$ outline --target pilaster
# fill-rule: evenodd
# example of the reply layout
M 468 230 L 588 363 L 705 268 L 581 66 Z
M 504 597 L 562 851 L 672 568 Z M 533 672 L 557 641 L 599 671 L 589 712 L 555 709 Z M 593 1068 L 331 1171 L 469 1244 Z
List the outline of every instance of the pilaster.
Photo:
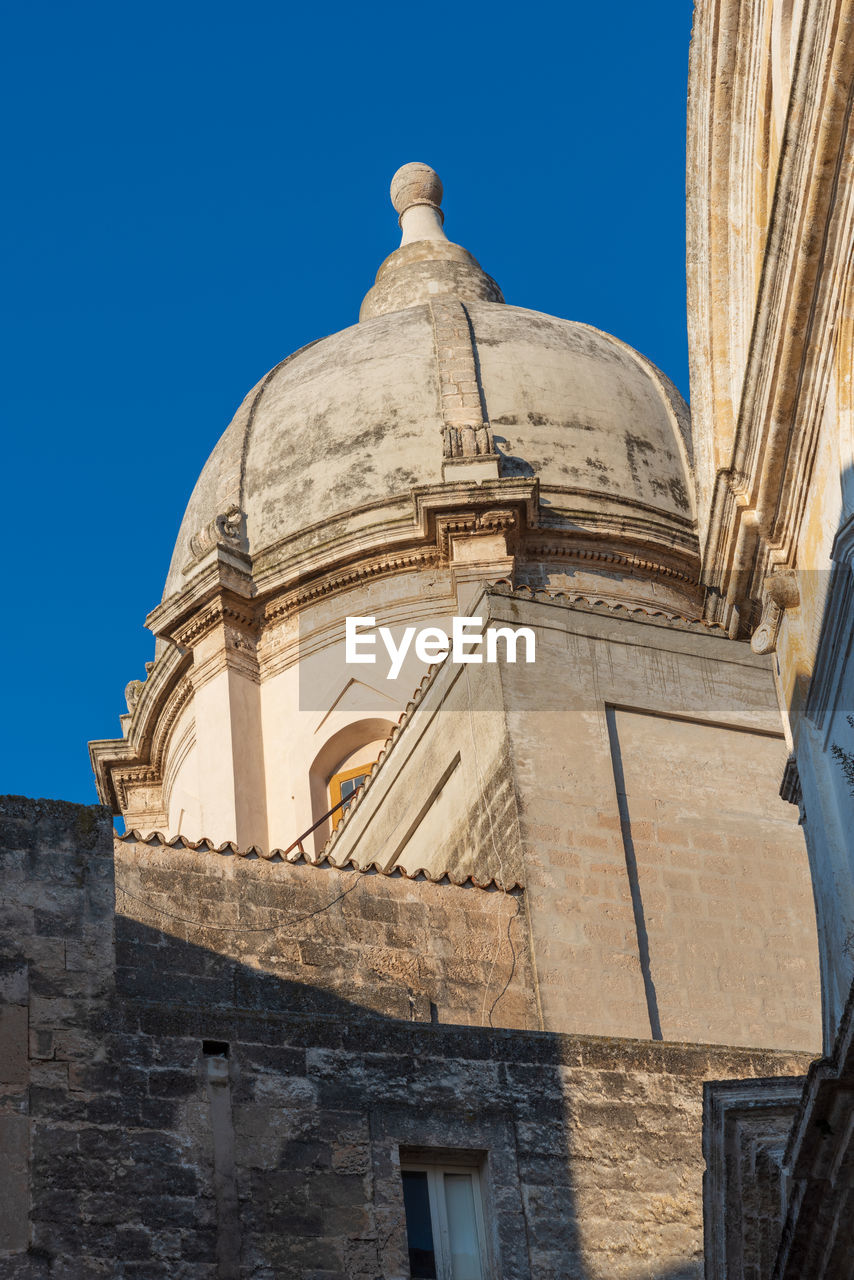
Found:
M 232 840 L 242 847 L 267 847 L 266 796 L 260 696 L 260 680 L 257 656 L 258 629 L 254 608 L 248 600 L 224 590 L 172 633 L 176 643 L 192 651 L 191 677 L 196 727 L 202 830 L 221 832 L 223 840 Z

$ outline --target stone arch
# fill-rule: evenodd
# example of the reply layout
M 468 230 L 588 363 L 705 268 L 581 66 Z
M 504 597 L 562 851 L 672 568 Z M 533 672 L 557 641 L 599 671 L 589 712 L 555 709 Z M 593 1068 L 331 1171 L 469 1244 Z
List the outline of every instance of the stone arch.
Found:
M 351 722 L 330 735 L 319 749 L 309 769 L 309 782 L 313 822 L 317 822 L 330 808 L 328 785 L 333 774 L 345 768 L 374 761 L 386 742 L 395 725 L 390 720 L 380 717 L 370 717 Z M 331 823 L 327 818 L 314 833 L 314 846 L 316 854 L 321 851 L 331 833 Z

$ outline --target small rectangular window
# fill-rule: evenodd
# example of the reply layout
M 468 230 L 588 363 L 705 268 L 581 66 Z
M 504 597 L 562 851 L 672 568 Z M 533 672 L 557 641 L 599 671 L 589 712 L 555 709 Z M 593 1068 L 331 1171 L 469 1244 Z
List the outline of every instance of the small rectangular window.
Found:
M 403 1190 L 406 1219 L 411 1280 L 488 1280 L 479 1173 L 476 1167 L 407 1163 L 402 1169 Z

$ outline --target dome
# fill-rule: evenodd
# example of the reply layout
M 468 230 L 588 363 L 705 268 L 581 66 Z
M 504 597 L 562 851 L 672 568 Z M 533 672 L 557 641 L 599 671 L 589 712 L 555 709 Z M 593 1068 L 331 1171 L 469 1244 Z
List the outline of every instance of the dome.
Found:
M 181 524 L 162 601 L 146 619 L 158 643 L 145 679 L 130 682 L 121 738 L 90 745 L 101 796 L 132 825 L 237 842 L 241 847 L 286 848 L 301 831 L 323 844 L 333 772 L 363 765 L 352 753 L 378 752 L 423 674 L 417 647 L 395 677 L 349 666 L 348 619 L 382 619 L 380 631 L 429 634 L 480 607 L 495 586 L 520 593 L 509 607 L 525 616 L 539 588 L 613 617 L 697 618 L 701 608 L 687 410 L 678 393 L 653 365 L 625 344 L 589 326 L 505 303 L 500 288 L 468 251 L 445 236 L 440 182 L 428 165 L 406 165 L 391 184 L 402 233 L 401 245 L 382 262 L 354 326 L 308 345 L 282 361 L 249 393 L 202 470 Z M 568 653 L 545 626 L 545 646 L 561 679 Z
M 497 287 L 468 252 L 446 240 L 436 199 L 442 185 L 423 181 L 419 164 L 400 171 L 392 184 L 404 233 L 402 246 L 383 263 L 356 325 L 301 349 L 273 369 L 249 394 L 207 461 L 186 509 L 163 596 L 180 591 L 197 558 L 202 532 L 230 519 L 242 547 L 256 566 L 310 542 L 310 533 L 346 516 L 370 523 L 380 508 L 395 507 L 398 521 L 411 508 L 412 488 L 448 481 L 441 439 L 450 419 L 491 429 L 498 479 L 536 477 L 544 522 L 569 521 L 590 530 L 624 529 L 627 520 L 646 537 L 685 548 L 695 535 L 688 410 L 677 390 L 654 365 L 621 341 L 586 325 L 505 304 Z M 456 415 L 448 409 L 447 384 L 456 377 Z M 465 329 L 463 368 L 454 368 L 460 357 L 460 325 Z M 456 325 L 454 340 L 447 337 L 447 324 Z

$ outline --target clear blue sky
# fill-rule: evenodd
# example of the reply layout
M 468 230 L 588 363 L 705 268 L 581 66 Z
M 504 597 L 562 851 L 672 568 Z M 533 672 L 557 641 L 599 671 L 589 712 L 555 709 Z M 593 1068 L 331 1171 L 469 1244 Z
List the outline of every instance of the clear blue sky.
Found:
M 202 464 L 249 387 L 283 356 L 310 340 L 352 324 L 381 259 L 398 243 L 387 183 L 398 165 L 417 158 L 435 166 L 445 183 L 446 231 L 475 254 L 511 302 L 606 328 L 652 357 L 688 394 L 684 270 L 684 133 L 691 3 L 670 3 L 431 4 L 151 3 L 131 6 L 81 2 L 7 6 L 1 67 L 4 131 L 2 402 L 6 499 L 0 791 L 94 802 L 86 740 L 118 735 L 124 686 L 154 653 L 142 619 L 158 601 L 184 505 Z

